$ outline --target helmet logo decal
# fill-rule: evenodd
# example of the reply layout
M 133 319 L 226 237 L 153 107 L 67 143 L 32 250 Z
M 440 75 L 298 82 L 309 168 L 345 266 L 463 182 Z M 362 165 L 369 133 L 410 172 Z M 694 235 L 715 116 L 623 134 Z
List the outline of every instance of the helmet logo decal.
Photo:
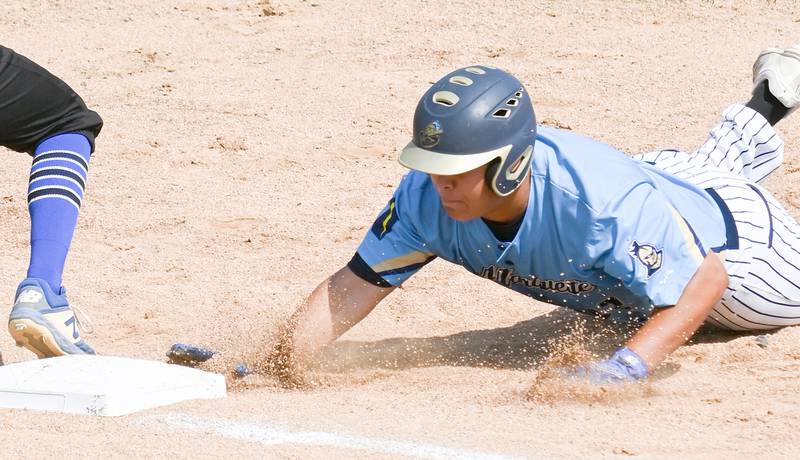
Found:
M 443 130 L 439 121 L 436 120 L 426 126 L 419 134 L 419 138 L 420 146 L 427 149 L 435 147 L 440 141 L 440 137 L 443 133 Z

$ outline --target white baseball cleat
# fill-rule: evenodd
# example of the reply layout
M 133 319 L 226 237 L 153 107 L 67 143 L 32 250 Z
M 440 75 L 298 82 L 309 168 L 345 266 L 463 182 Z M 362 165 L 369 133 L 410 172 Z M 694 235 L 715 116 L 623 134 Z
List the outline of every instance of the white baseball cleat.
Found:
M 24 347 L 35 353 L 40 358 L 45 358 L 70 354 L 95 354 L 94 350 L 81 338 L 79 330 L 80 323 L 69 304 L 63 287 L 55 294 L 45 280 L 34 278 L 28 278 L 21 282 L 17 290 L 16 300 L 9 316 L 8 328 L 17 345 Z
M 753 65 L 753 75 L 754 89 L 766 79 L 769 83 L 769 92 L 791 111 L 795 111 L 800 104 L 800 43 L 786 49 L 770 48 L 761 52 Z

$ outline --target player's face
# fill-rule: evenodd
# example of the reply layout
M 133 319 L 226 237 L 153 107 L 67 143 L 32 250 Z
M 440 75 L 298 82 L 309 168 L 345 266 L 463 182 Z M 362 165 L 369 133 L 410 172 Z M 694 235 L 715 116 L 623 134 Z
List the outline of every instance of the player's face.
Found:
M 444 176 L 431 174 L 431 179 L 440 197 L 442 205 L 449 216 L 458 221 L 465 221 L 488 215 L 505 200 L 493 192 L 485 180 L 487 165 L 475 169 L 461 174 Z

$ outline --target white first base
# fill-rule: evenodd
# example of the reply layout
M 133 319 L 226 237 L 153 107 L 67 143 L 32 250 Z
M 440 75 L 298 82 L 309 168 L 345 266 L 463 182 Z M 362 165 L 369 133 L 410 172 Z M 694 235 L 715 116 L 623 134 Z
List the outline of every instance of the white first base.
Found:
M 226 396 L 225 379 L 222 375 L 162 362 L 117 357 L 79 355 L 29 361 L 0 366 L 0 408 L 40 410 L 106 416 L 117 416 L 187 400 L 196 399 L 222 398 Z

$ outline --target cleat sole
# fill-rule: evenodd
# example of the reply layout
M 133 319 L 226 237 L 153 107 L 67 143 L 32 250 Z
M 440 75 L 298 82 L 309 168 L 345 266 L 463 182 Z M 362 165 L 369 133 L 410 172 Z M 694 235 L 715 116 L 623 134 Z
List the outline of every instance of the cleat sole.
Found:
M 15 319 L 10 321 L 8 327 L 10 333 L 17 345 L 25 348 L 37 355 L 39 359 L 66 355 L 67 353 L 58 346 L 55 338 L 47 328 L 42 326 L 31 320 L 22 318 L 23 319 Z

